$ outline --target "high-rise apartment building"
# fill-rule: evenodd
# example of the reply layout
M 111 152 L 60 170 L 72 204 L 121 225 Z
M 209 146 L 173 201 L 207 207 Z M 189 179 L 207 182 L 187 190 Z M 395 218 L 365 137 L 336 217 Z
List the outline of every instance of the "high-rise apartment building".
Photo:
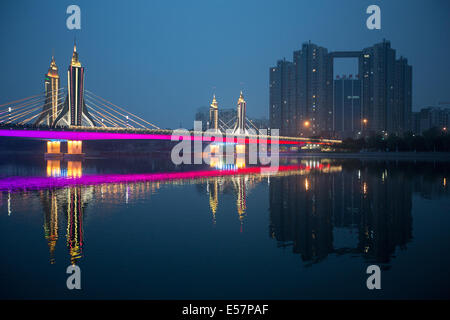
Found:
M 333 136 L 343 128 L 336 130 L 335 124 L 342 120 L 342 114 L 334 114 L 334 99 L 333 66 L 335 58 L 358 58 L 358 73 L 360 77 L 360 91 L 359 100 L 361 112 L 362 125 L 353 123 L 354 134 L 362 130 L 367 133 L 391 133 L 400 135 L 411 130 L 412 86 L 412 68 L 405 58 L 396 59 L 396 51 L 392 49 L 389 41 L 385 41 L 359 51 L 342 51 L 330 52 L 326 49 L 310 42 L 302 44 L 302 49 L 294 52 L 293 62 L 282 60 L 278 61 L 277 66 L 270 68 L 270 83 L 269 114 L 272 128 L 279 128 L 282 134 L 293 136 Z
M 277 61 L 277 66 L 270 69 L 270 102 L 269 100 L 270 107 L 269 116 L 271 128 L 280 129 L 280 135 L 287 136 L 292 136 L 297 134 L 297 127 L 296 123 L 298 115 L 295 104 L 295 72 L 294 63 L 284 60 Z
M 332 107 L 331 103 L 332 95 L 332 67 L 327 49 L 308 42 L 302 45 L 302 49 L 294 52 L 293 57 L 295 68 L 295 93 L 296 121 L 297 135 L 303 135 L 310 136 L 321 135 L 332 130 L 332 125 L 331 121 L 332 117 Z
M 412 116 L 413 130 L 416 134 L 422 134 L 426 131 L 435 128 L 446 131 L 450 129 L 450 108 L 432 106 L 422 108 L 419 112 L 414 112 Z
M 401 134 L 407 132 L 412 131 L 412 67 L 408 63 L 406 58 L 400 57 L 396 62 L 395 70 L 394 97 L 394 115 L 390 128 L 388 125 L 388 132 L 392 132 L 397 134 Z
M 363 120 L 362 116 L 361 101 L 362 90 L 361 89 L 361 81 L 357 75 L 354 79 L 353 75 L 338 77 L 334 80 L 333 97 L 333 131 L 335 136 L 340 138 L 357 137 L 362 131 Z

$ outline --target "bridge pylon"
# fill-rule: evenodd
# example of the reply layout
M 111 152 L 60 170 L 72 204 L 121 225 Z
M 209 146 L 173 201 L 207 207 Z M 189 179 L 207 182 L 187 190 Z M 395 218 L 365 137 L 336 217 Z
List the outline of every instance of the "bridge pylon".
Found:
M 76 45 L 74 45 L 73 57 L 72 58 L 71 63 L 68 69 L 68 79 L 67 96 L 62 110 L 55 121 L 53 125 L 72 126 L 82 126 L 95 127 L 95 123 L 94 120 L 88 111 L 84 99 L 84 68 L 79 60 Z
M 240 95 L 240 96 L 237 103 L 237 120 L 235 126 L 233 130 L 233 134 L 241 135 L 242 134 L 247 134 L 248 132 L 246 128 L 246 102 L 244 99 L 242 91 L 241 90 Z

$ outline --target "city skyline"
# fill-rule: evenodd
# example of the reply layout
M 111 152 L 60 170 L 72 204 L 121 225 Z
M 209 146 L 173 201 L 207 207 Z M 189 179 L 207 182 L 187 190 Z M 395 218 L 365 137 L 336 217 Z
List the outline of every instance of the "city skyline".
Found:
M 82 10 L 82 29 L 76 32 L 65 29 L 65 10 L 67 3 L 44 6 L 28 2 L 2 4 L 2 9 L 15 10 L 16 16 L 3 18 L 0 26 L 3 31 L 5 43 L 14 43 L 14 51 L 8 48 L 0 53 L 1 60 L 21 62 L 4 65 L 4 72 L 10 76 L 1 80 L 2 94 L 0 103 L 10 101 L 22 95 L 16 84 L 20 82 L 30 92 L 43 91 L 41 74 L 47 70 L 53 47 L 57 65 L 63 67 L 75 35 L 88 73 L 87 85 L 110 100 L 129 107 L 132 111 L 145 117 L 153 116 L 155 122 L 164 127 L 190 126 L 196 109 L 203 105 L 208 106 L 213 92 L 223 105 L 234 105 L 236 91 L 243 89 L 248 103 L 247 114 L 253 117 L 267 117 L 268 96 L 267 69 L 278 59 L 301 47 L 301 43 L 309 40 L 332 51 L 357 50 L 379 42 L 384 38 L 391 40 L 399 55 L 408 57 L 408 63 L 414 67 L 413 92 L 413 112 L 425 106 L 448 100 L 445 82 L 448 64 L 445 54 L 448 50 L 448 43 L 442 42 L 442 32 L 448 29 L 448 20 L 439 18 L 448 6 L 447 2 L 434 2 L 424 7 L 417 1 L 391 3 L 380 1 L 382 12 L 382 30 L 370 31 L 365 26 L 367 2 L 353 1 L 346 6 L 345 13 L 335 2 L 323 1 L 316 3 L 288 3 L 292 12 L 282 11 L 273 4 L 260 4 L 254 13 L 254 3 L 228 3 L 213 11 L 210 4 L 202 2 L 185 7 L 191 18 L 181 17 L 161 3 L 146 4 L 136 3 L 125 8 L 122 4 L 114 3 L 103 9 L 101 5 L 80 1 L 79 5 Z M 220 23 L 209 30 L 201 30 L 202 18 L 207 12 L 213 12 Z M 230 25 L 227 20 L 237 11 L 250 18 L 238 26 Z M 351 65 L 337 66 L 337 73 L 355 73 Z M 415 18 L 420 11 L 428 23 L 416 25 Z M 120 26 L 109 18 L 122 11 Z M 316 25 L 310 20 L 321 11 L 321 25 Z M 145 9 L 150 9 L 152 19 L 141 19 Z M 436 50 L 428 50 L 425 41 L 437 44 Z M 264 23 L 270 15 L 272 28 Z M 339 33 L 332 32 L 335 25 L 340 25 Z M 180 119 L 172 120 L 173 113 L 179 115 Z M 415 38 L 405 37 L 405 30 Z M 65 83 L 66 75 L 62 75 L 61 83 Z M 20 41 L 28 34 L 29 41 Z M 39 12 L 30 17 L 29 11 Z M 338 23 L 346 18 L 345 26 Z M 296 19 L 288 20 L 296 14 Z M 241 50 L 235 50 L 237 44 Z
M 322 307 L 310 301 L 329 301 L 335 316 L 342 314 L 333 301 L 412 301 L 450 298 L 450 256 L 443 254 L 450 250 L 450 87 L 449 0 L 270 0 L 150 0 L 44 0 L 0 1 L 0 56 L 2 75 L 0 82 L 0 231 L 4 258 L 0 272 L 0 300 L 43 301 L 149 301 L 153 313 L 172 318 L 287 318 L 305 311 L 303 306 Z

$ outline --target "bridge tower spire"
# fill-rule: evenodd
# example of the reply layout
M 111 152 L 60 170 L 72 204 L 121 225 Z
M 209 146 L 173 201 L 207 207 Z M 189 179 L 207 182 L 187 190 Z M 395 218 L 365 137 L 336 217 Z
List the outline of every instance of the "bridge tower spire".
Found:
M 44 78 L 44 85 L 46 98 L 43 107 L 43 111 L 34 124 L 45 124 L 51 127 L 56 119 L 57 114 L 60 109 L 58 104 L 59 88 L 59 80 L 58 68 L 54 59 L 54 55 L 52 55 L 50 66 Z
M 237 119 L 233 132 L 233 134 L 245 134 L 247 133 L 246 126 L 246 102 L 243 95 L 243 93 L 241 90 L 240 95 L 240 96 L 237 103 Z
M 71 126 L 85 126 L 94 127 L 95 123 L 88 111 L 85 104 L 84 97 L 84 68 L 79 60 L 76 44 L 75 42 L 72 55 L 71 62 L 68 69 L 68 78 L 67 89 L 68 93 L 65 101 L 63 110 L 59 115 L 54 124 L 54 125 Z
M 209 113 L 209 129 L 213 129 L 216 132 L 220 132 L 218 125 L 218 103 L 214 93 L 213 97 L 212 104 L 211 102 Z

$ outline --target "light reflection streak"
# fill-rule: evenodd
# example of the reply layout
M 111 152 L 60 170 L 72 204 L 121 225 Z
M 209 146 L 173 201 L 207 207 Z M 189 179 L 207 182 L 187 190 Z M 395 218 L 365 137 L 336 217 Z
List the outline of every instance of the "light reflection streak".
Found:
M 65 177 L 37 177 L 39 176 L 27 177 L 17 176 L 4 178 L 0 180 L 0 191 L 5 191 L 9 190 L 13 191 L 32 190 L 36 190 L 50 188 L 61 188 L 69 186 L 82 185 L 114 184 L 153 181 L 165 181 L 169 180 L 174 181 L 190 179 L 197 179 L 213 177 L 239 175 L 253 174 L 269 175 L 287 171 L 303 171 L 309 169 L 303 165 L 289 165 L 270 169 L 270 167 L 266 167 L 266 171 L 262 174 L 261 171 L 262 167 L 255 167 L 239 168 L 232 170 L 204 170 L 180 172 L 151 173 L 145 174 L 120 174 L 98 175 L 86 175 L 76 174 Z

